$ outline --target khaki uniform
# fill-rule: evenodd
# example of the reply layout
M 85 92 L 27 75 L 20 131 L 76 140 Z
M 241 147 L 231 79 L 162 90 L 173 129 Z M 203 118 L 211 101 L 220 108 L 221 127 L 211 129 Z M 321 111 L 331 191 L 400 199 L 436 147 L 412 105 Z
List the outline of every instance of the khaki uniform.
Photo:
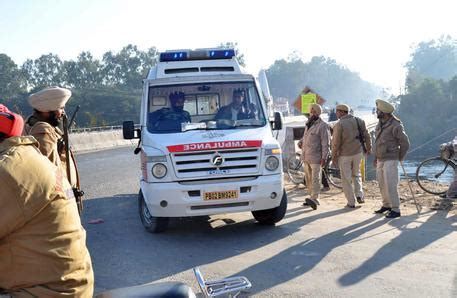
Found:
M 399 161 L 403 160 L 409 148 L 410 143 L 408 137 L 405 132 L 401 121 L 395 117 L 391 117 L 390 119 L 383 123 L 380 120 L 376 128 L 375 153 L 375 157 L 377 161 L 377 166 L 376 170 L 378 183 L 383 201 L 383 207 L 392 208 L 393 211 L 400 212 L 399 205 L 400 203 L 398 193 L 398 165 Z
M 342 116 L 333 128 L 332 143 L 332 160 L 338 163 L 341 173 L 343 190 L 349 206 L 354 206 L 356 197 L 363 198 L 362 179 L 361 181 L 360 166 L 363 156 L 363 150 L 359 135 L 359 131 L 357 121 L 363 134 L 367 151 L 371 151 L 371 138 L 366 128 L 365 122 L 361 119 L 357 118 L 350 114 Z
M 329 134 L 329 125 L 319 118 L 309 129 L 306 125 L 302 141 L 302 158 L 306 183 L 311 199 L 317 200 L 320 192 L 321 170 L 320 162 L 327 159 L 329 152 L 329 145 L 330 141 Z
M 67 162 L 65 153 L 59 153 L 58 148 L 58 141 L 63 137 L 63 132 L 58 127 L 54 127 L 48 123 L 43 121 L 40 121 L 33 115 L 26 120 L 26 124 L 24 128 L 25 134 L 33 136 L 38 142 L 41 153 L 47 157 L 52 163 L 61 168 L 66 178 L 67 174 L 66 164 Z M 72 158 L 70 164 L 71 181 L 73 187 L 79 187 L 79 177 L 77 173 L 75 162 Z
M 90 256 L 86 246 L 86 234 L 81 224 L 71 187 L 60 169 L 39 153 L 36 140 L 32 137 L 12 137 L 0 142 L 0 257 L 0 288 L 17 297 L 92 297 L 94 280 Z

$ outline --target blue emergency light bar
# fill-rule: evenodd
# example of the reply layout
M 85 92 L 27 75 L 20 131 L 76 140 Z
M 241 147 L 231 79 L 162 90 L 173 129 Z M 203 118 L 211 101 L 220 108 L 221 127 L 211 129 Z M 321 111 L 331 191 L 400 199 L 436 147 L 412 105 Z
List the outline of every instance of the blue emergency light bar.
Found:
M 180 52 L 164 52 L 160 54 L 160 61 L 183 61 L 187 60 L 188 53 L 186 52 L 182 52 L 182 51 Z
M 218 49 L 216 50 L 207 50 L 185 51 L 178 51 L 164 52 L 160 54 L 160 62 L 182 61 L 199 60 L 229 59 L 235 57 L 235 51 L 232 49 Z

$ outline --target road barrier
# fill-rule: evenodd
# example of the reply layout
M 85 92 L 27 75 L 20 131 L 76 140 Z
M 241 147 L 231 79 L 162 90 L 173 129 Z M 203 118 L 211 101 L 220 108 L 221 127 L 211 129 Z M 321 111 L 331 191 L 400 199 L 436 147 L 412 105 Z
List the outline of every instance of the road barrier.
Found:
M 70 144 L 72 148 L 75 153 L 79 153 L 89 151 L 108 149 L 116 147 L 127 146 L 131 146 L 137 143 L 139 140 L 124 140 L 122 134 L 122 130 L 120 126 L 110 126 L 108 127 L 103 127 L 85 128 L 73 129 L 69 136 L 70 140 Z

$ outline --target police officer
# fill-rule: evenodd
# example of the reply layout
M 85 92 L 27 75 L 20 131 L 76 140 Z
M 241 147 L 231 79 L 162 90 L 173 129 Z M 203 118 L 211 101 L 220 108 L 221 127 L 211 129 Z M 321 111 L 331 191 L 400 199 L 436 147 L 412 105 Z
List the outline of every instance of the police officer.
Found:
M 304 134 L 301 142 L 302 156 L 306 185 L 306 186 L 311 197 L 306 199 L 303 205 L 308 206 L 315 210 L 319 204 L 318 197 L 320 193 L 320 186 L 322 167 L 324 166 L 329 153 L 329 145 L 330 141 L 328 124 L 323 121 L 320 117 L 322 110 L 321 106 L 317 104 L 312 104 L 310 107 L 310 116 L 306 124 Z
M 364 200 L 360 170 L 361 161 L 364 153 L 371 154 L 371 139 L 366 127 L 365 123 L 362 119 L 355 117 L 349 113 L 350 107 L 345 104 L 336 105 L 336 115 L 339 120 L 335 125 L 333 129 L 331 148 L 332 156 L 332 162 L 340 167 L 343 190 L 345 196 L 347 200 L 347 207 L 351 208 L 355 208 L 355 200 L 359 203 L 364 203 Z
M 86 246 L 86 234 L 81 224 L 71 187 L 61 170 L 40 153 L 37 140 L 30 136 L 21 136 L 24 122 L 20 116 L 11 112 L 5 106 L 0 105 L 0 255 L 0 293 L 6 293 L 14 297 L 92 297 L 94 281 L 90 256 Z
M 181 130 L 181 123 L 191 122 L 191 118 L 189 112 L 185 111 L 184 108 L 185 94 L 182 92 L 174 92 L 169 95 L 170 108 L 163 108 L 154 112 L 149 115 L 148 122 L 148 129 L 151 131 L 172 131 Z
M 377 110 L 376 111 L 379 121 L 375 133 L 376 137 L 375 144 L 375 156 L 374 165 L 376 169 L 377 178 L 381 194 L 383 201 L 383 206 L 374 212 L 380 214 L 387 212 L 386 218 L 396 218 L 400 216 L 398 189 L 397 189 L 399 180 L 398 173 L 398 163 L 403 160 L 409 148 L 410 143 L 408 137 L 405 132 L 401 120 L 392 114 L 394 110 L 394 106 L 383 100 L 377 98 L 376 103 Z
M 71 91 L 65 88 L 53 87 L 49 87 L 29 96 L 28 101 L 34 110 L 33 114 L 27 118 L 25 128 L 24 134 L 33 136 L 39 142 L 39 149 L 52 163 L 61 168 L 65 176 L 67 176 L 66 164 L 67 162 L 64 149 L 63 136 L 63 126 L 62 119 L 65 113 L 64 109 L 67 102 L 71 96 Z M 72 183 L 72 187 L 79 187 L 79 179 L 75 162 L 71 153 L 70 158 L 70 173 L 71 177 L 67 177 Z

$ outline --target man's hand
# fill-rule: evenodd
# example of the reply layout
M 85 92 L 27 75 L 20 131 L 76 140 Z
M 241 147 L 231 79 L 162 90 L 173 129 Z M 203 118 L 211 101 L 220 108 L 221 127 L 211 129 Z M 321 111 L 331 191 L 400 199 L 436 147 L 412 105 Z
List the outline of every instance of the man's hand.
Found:
M 366 155 L 371 155 L 371 150 L 367 150 Z
M 297 145 L 301 150 L 302 148 L 302 140 L 300 140 Z
M 377 165 L 377 161 L 376 157 L 373 161 L 373 165 L 376 169 Z

